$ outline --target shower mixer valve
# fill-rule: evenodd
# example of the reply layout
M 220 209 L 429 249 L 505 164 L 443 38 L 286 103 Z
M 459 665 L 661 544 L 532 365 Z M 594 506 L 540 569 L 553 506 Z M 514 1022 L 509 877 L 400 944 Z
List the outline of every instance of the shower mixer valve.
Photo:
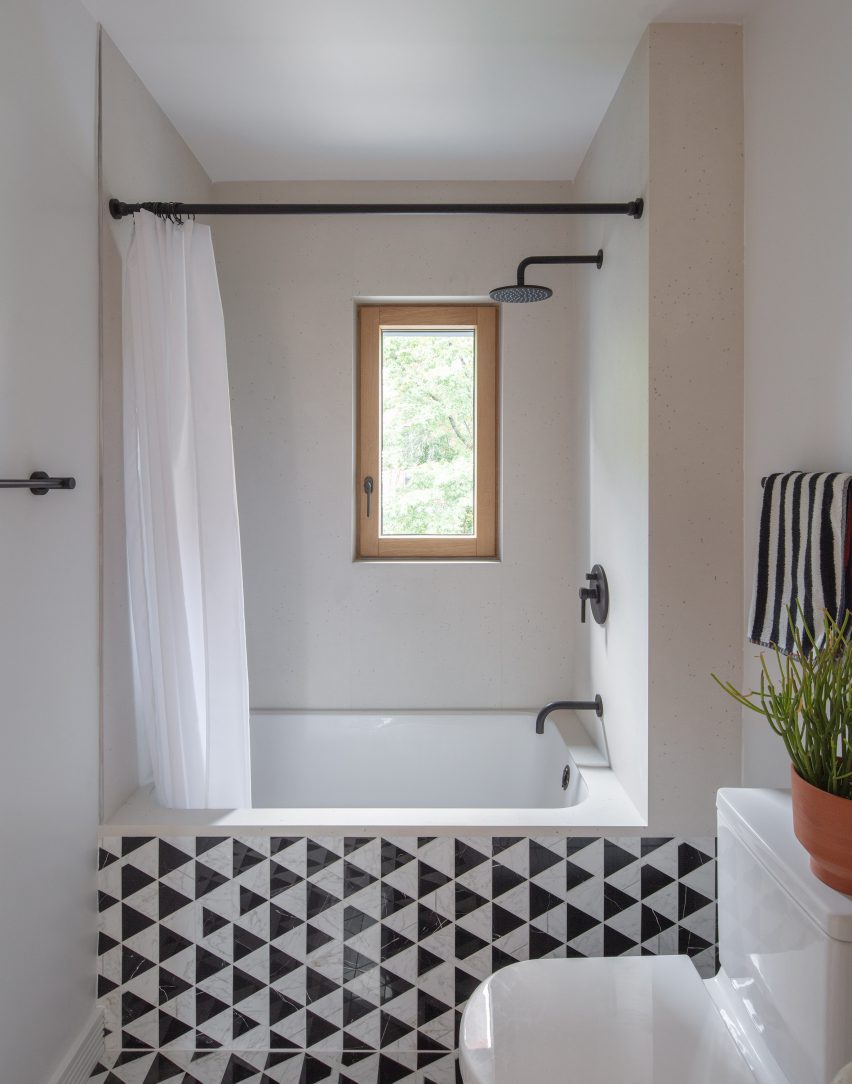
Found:
M 609 605 L 609 598 L 608 583 L 602 565 L 596 564 L 590 573 L 586 573 L 586 578 L 589 582 L 589 586 L 579 588 L 579 596 L 581 603 L 581 622 L 586 623 L 586 603 L 589 602 L 593 618 L 598 624 L 602 624 L 606 621 Z

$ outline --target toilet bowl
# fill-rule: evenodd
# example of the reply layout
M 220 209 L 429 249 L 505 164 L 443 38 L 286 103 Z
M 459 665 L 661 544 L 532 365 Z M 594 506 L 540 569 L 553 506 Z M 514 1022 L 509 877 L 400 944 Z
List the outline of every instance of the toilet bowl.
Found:
M 477 987 L 464 1010 L 460 1035 L 460 1063 L 464 1084 L 563 1084 L 567 1081 L 598 1084 L 828 1084 L 852 1059 L 852 898 L 833 891 L 812 876 L 806 854 L 793 836 L 789 795 L 778 790 L 721 790 L 717 798 L 720 973 L 703 982 L 687 956 L 659 956 L 537 960 L 505 966 Z

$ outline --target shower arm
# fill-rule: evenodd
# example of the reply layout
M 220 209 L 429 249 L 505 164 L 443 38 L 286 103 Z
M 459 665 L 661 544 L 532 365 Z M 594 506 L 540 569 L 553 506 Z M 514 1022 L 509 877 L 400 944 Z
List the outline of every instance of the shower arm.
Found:
M 594 264 L 599 270 L 603 263 L 603 250 L 599 249 L 595 255 L 547 256 L 534 256 L 526 258 L 519 263 L 517 270 L 517 285 L 521 287 L 525 286 L 525 272 L 528 266 L 539 264 Z

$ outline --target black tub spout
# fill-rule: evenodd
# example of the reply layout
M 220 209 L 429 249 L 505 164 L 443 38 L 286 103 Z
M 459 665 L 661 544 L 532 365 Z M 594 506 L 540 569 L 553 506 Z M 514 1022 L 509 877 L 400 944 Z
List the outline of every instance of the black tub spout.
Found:
M 603 703 L 601 697 L 598 693 L 592 701 L 555 701 L 547 705 L 540 710 L 536 719 L 536 734 L 543 734 L 545 720 L 551 712 L 562 709 L 577 710 L 593 710 L 599 718 L 603 713 Z

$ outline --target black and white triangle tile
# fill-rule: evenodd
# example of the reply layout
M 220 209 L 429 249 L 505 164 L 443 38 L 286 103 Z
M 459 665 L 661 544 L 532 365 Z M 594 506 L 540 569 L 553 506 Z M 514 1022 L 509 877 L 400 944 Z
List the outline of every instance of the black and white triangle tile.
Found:
M 372 1084 L 461 1084 L 455 1055 L 425 1053 L 393 1054 L 366 1051 L 329 1054 L 285 1051 L 267 1052 L 244 1052 L 222 1051 L 208 1052 L 127 1050 L 108 1055 L 96 1066 L 91 1078 L 92 1084 L 243 1084 Z
M 216 836 L 104 838 L 100 847 L 98 992 L 105 1011 L 108 1053 L 114 1062 L 100 1074 L 104 1082 L 134 1081 L 144 1065 L 143 1084 L 156 1084 L 169 1063 L 200 1084 L 232 1080 L 393 1080 L 430 1071 L 437 1084 L 456 1047 L 461 1010 L 477 983 L 501 967 L 526 958 L 687 953 L 705 977 L 717 970 L 715 839 L 493 836 L 409 837 Z M 330 1065 L 328 1078 L 310 1075 Z

